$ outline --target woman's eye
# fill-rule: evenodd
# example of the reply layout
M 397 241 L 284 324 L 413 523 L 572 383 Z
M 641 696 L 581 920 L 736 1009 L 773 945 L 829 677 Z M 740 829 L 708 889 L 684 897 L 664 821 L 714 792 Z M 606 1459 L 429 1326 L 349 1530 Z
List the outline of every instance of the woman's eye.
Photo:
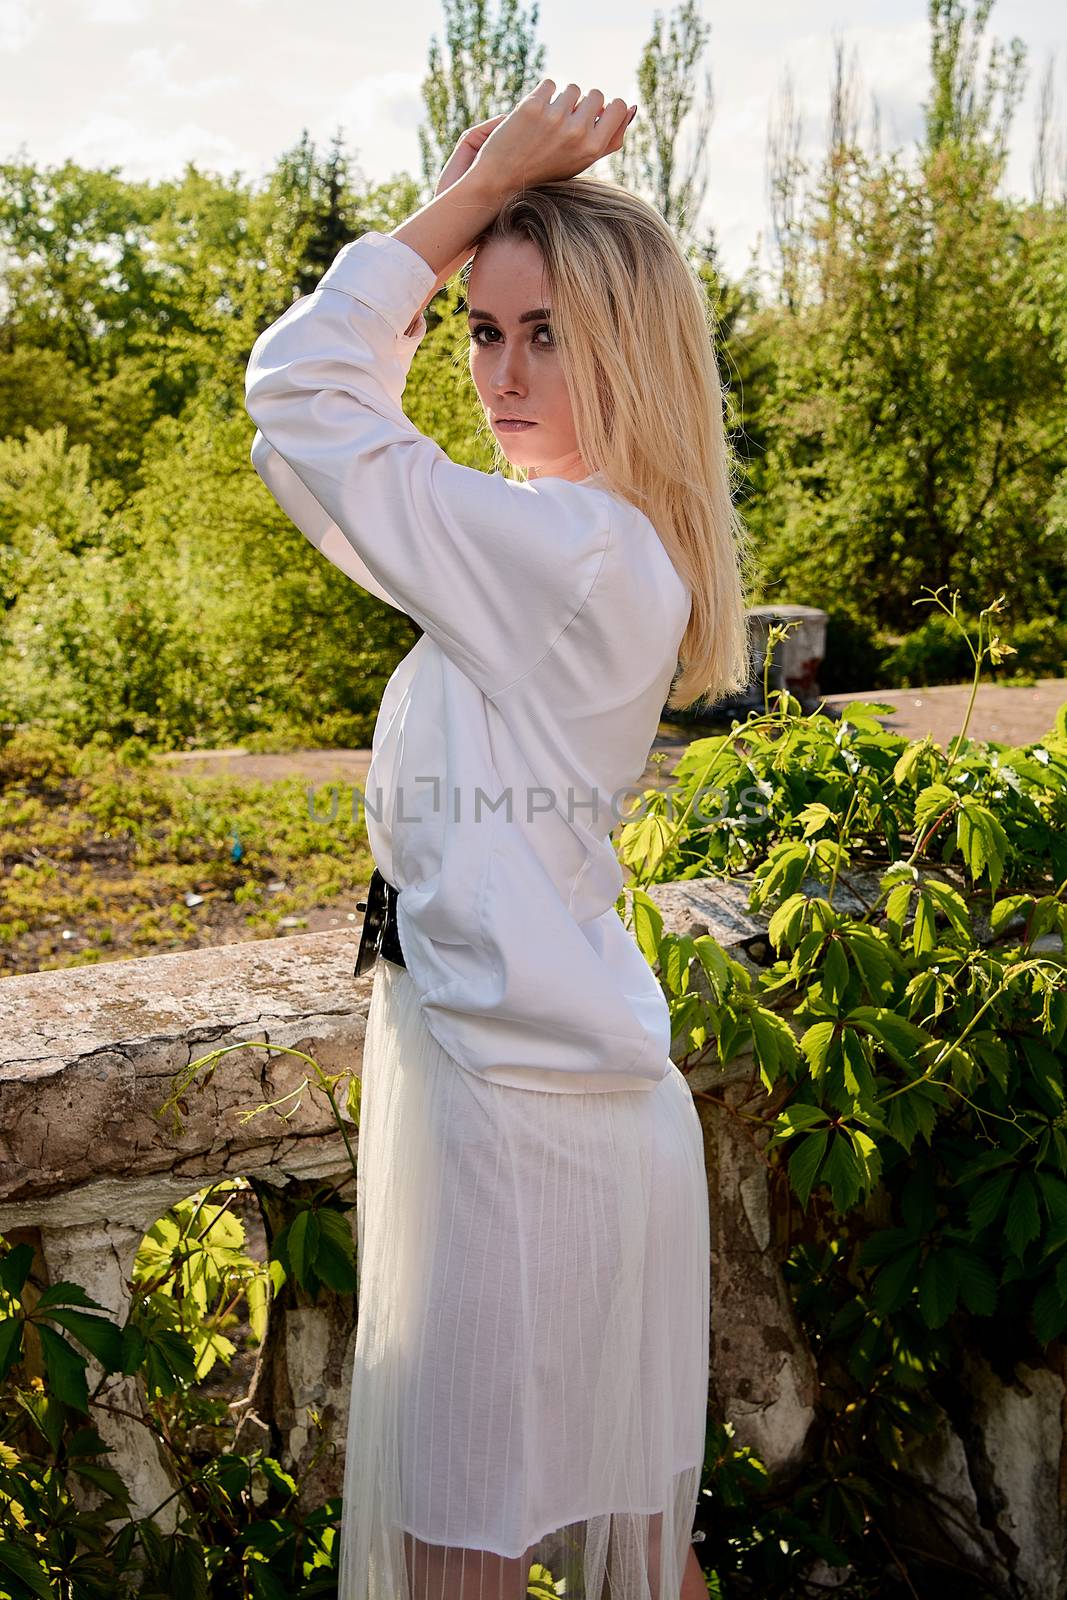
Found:
M 499 329 L 489 324 L 479 324 L 471 330 L 471 337 L 475 343 L 483 344 L 495 342 L 483 340 L 480 336 L 485 333 L 498 333 Z M 535 336 L 543 332 L 547 333 L 550 337 L 542 343 L 545 348 L 549 348 L 555 343 L 551 335 L 552 330 L 548 324 L 539 324 L 535 330 Z

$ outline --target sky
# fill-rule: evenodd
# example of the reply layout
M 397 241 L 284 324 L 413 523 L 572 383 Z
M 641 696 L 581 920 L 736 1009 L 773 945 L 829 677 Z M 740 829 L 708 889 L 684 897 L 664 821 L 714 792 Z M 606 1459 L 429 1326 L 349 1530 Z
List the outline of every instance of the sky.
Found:
M 178 176 L 190 159 L 202 169 L 257 181 L 306 128 L 323 153 L 339 128 L 355 167 L 371 182 L 420 169 L 417 129 L 424 113 L 420 92 L 431 34 L 444 37 L 441 0 L 395 0 L 390 6 L 354 0 L 114 0 L 0 0 L 0 160 L 27 157 L 43 167 L 69 159 L 141 180 Z M 733 275 L 769 261 L 766 161 L 767 124 L 788 70 L 803 120 L 804 151 L 816 157 L 824 146 L 835 38 L 859 67 L 865 130 L 872 95 L 879 103 L 884 145 L 911 147 L 921 130 L 929 45 L 928 0 L 752 0 L 748 5 L 703 0 L 702 13 L 711 30 L 703 62 L 711 71 L 715 107 L 707 151 L 709 182 L 699 223 L 713 230 L 725 268 Z M 656 11 L 670 15 L 672 2 L 542 0 L 536 37 L 546 46 L 544 73 L 562 88 L 567 82 L 636 100 L 636 68 Z M 1029 195 L 1038 84 L 1050 55 L 1054 62 L 1059 127 L 1067 135 L 1067 9 L 1060 0 L 995 0 L 985 39 L 1021 37 L 1027 46 L 1028 90 L 1016 113 L 1005 189 Z

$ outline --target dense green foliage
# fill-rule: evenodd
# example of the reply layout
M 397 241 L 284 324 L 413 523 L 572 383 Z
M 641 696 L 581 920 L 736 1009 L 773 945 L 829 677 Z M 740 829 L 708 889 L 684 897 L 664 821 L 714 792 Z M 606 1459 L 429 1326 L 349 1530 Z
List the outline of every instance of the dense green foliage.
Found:
M 298 294 L 310 291 L 340 245 L 367 228 L 390 228 L 418 204 L 423 190 L 408 176 L 370 187 L 353 179 L 340 140 L 321 156 L 304 137 L 258 187 L 188 167 L 181 178 L 145 184 L 68 163 L 44 169 L 25 159 L 0 164 L 0 276 L 7 308 L 0 334 L 0 724 L 41 723 L 70 738 L 139 736 L 168 749 L 244 741 L 367 744 L 385 676 L 415 638 L 414 624 L 351 584 L 302 540 L 251 469 L 242 377 L 252 341 Z M 754 600 L 820 604 L 833 618 L 826 687 L 841 689 L 931 681 L 953 670 L 930 640 L 909 641 L 921 583 L 1006 595 L 1007 621 L 1036 630 L 1019 641 L 1013 671 L 1063 673 L 1067 510 L 1067 211 L 1061 198 L 1019 199 L 1000 193 L 1004 143 L 992 135 L 1015 101 L 1003 73 L 980 85 L 950 42 L 953 0 L 932 7 L 934 90 L 926 135 L 912 158 L 873 151 L 840 122 L 819 167 L 791 170 L 792 201 L 774 292 L 724 275 L 712 237 L 692 252 L 718 321 L 731 438 L 745 472 L 742 504 L 762 564 Z M 487 468 L 495 457 L 466 367 L 466 337 L 455 282 L 435 298 L 404 399 L 414 422 L 461 462 Z M 462 115 L 457 75 L 430 119 L 439 141 Z M 534 69 L 536 54 L 526 33 L 498 88 Z M 657 130 L 660 157 L 679 131 Z
M 780 202 L 778 300 L 755 311 L 747 330 L 767 379 L 752 401 L 762 440 L 751 459 L 751 516 L 758 531 L 766 598 L 801 600 L 891 634 L 910 632 L 919 585 L 958 587 L 965 595 L 1005 592 L 1011 623 L 1052 616 L 1063 622 L 1067 508 L 1067 206 L 1042 192 L 1032 202 L 1001 193 L 1011 122 L 1024 84 L 1022 40 L 1002 45 L 982 39 L 993 1 L 930 0 L 931 50 L 924 134 L 913 151 L 889 151 L 861 138 L 853 105 L 859 86 L 838 75 L 831 98 L 830 135 L 820 163 L 782 159 L 774 181 Z
M 300 292 L 308 292 L 344 238 L 397 221 L 414 202 L 410 184 L 354 193 L 336 150 L 325 164 L 302 144 L 258 193 L 189 169 L 182 181 L 147 187 L 67 165 L 43 174 L 27 163 L 0 167 L 0 230 L 11 311 L 0 333 L 0 723 L 31 723 L 83 741 L 100 732 L 115 743 L 135 734 L 164 749 L 249 742 L 367 746 L 385 679 L 418 635 L 411 621 L 350 583 L 302 540 L 261 483 L 247 458 L 253 431 L 243 407 L 243 369 L 254 337 Z M 455 288 L 435 303 L 408 409 L 459 461 L 488 466 L 490 450 L 474 419 L 469 376 L 456 363 Z
M 723 738 L 695 740 L 674 769 L 671 789 L 645 792 L 641 814 L 624 827 L 618 852 L 637 874 L 629 889 L 634 931 L 672 1007 L 676 1059 L 683 1065 L 712 1049 L 724 1065 L 751 1051 L 751 1080 L 728 1106 L 766 1150 L 785 1225 L 777 1250 L 822 1381 L 799 1520 L 781 1517 L 782 1502 L 715 1436 L 725 1478 L 710 1476 L 706 1522 L 714 1565 L 760 1579 L 762 1594 L 784 1594 L 813 1533 L 835 1541 L 860 1572 L 877 1570 L 892 1542 L 889 1509 L 924 1491 L 909 1479 L 909 1449 L 929 1432 L 954 1384 L 963 1350 L 994 1353 L 998 1371 L 1035 1361 L 1067 1330 L 1067 1101 L 1063 1068 L 1067 1013 L 1067 703 L 1043 740 L 1020 747 L 969 740 L 965 725 L 947 749 L 885 731 L 875 718 L 879 703 L 848 703 L 839 721 L 802 710 L 783 690 Z M 749 908 L 769 918 L 763 959 L 738 959 L 711 937 L 666 933 L 648 884 L 709 876 L 745 880 Z M 970 648 L 976 689 L 984 663 L 1006 648 L 991 628 L 992 606 Z M 753 1508 L 773 1522 L 776 1542 L 756 1536 Z M 739 1516 L 722 1487 L 747 1483 Z M 955 609 L 936 597 L 946 617 L 968 643 Z
M 205 1393 L 201 1380 L 234 1355 L 239 1304 L 257 1345 L 265 1335 L 269 1301 L 293 1272 L 306 1285 L 316 1264 L 340 1292 L 353 1288 L 352 1234 L 338 1201 L 326 1192 L 294 1214 L 284 1246 L 265 1264 L 246 1253 L 244 1224 L 227 1208 L 245 1184 L 226 1180 L 174 1207 L 152 1227 L 136 1257 L 130 1313 L 121 1328 L 75 1283 L 34 1284 L 32 1247 L 18 1243 L 0 1257 L 0 1593 L 12 1600 L 113 1600 L 134 1594 L 145 1600 L 239 1596 L 243 1600 L 323 1600 L 336 1593 L 336 1501 L 305 1511 L 297 1478 L 265 1448 L 240 1451 L 235 1438 L 239 1425 L 226 1396 Z M 141 1418 L 166 1459 L 176 1492 L 145 1516 L 132 1513 L 129 1487 L 112 1465 L 95 1420 L 112 1406 L 105 1380 L 118 1373 L 133 1378 L 142 1397 Z M 89 1356 L 100 1375 L 90 1391 L 85 1374 Z M 327 1245 L 298 1246 L 312 1232 Z

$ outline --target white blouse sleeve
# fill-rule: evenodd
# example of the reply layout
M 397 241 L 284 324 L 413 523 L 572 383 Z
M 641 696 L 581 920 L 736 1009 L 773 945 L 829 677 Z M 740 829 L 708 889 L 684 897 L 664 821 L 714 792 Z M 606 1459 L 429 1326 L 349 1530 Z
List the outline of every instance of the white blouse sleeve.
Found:
M 408 370 L 427 325 L 421 314 L 411 334 L 406 332 L 437 280 L 433 270 L 418 252 L 391 234 L 368 232 L 343 247 L 313 292 L 297 301 L 255 340 L 246 375 L 246 409 L 280 465 L 255 441 L 256 465 L 272 493 L 317 547 L 357 582 L 409 614 L 487 694 L 499 693 L 546 655 L 589 597 L 610 540 L 610 497 L 598 489 L 549 477 L 522 484 L 460 465 L 411 423 L 400 406 Z
M 352 543 L 347 539 L 293 470 L 257 429 L 251 447 L 251 461 L 261 479 L 289 518 L 319 552 L 357 584 L 377 598 L 402 611 L 404 607 L 386 591 L 369 570 Z

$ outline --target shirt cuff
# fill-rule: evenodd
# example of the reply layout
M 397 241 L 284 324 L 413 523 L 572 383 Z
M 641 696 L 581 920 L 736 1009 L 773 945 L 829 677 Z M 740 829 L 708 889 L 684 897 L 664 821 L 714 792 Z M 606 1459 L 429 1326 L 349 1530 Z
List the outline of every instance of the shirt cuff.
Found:
M 378 312 L 390 325 L 398 336 L 402 337 L 437 285 L 437 274 L 419 253 L 394 235 L 378 231 L 368 231 L 343 246 L 319 281 L 317 288 L 332 288 L 347 293 Z M 412 337 L 416 339 L 426 326 L 422 318 Z

